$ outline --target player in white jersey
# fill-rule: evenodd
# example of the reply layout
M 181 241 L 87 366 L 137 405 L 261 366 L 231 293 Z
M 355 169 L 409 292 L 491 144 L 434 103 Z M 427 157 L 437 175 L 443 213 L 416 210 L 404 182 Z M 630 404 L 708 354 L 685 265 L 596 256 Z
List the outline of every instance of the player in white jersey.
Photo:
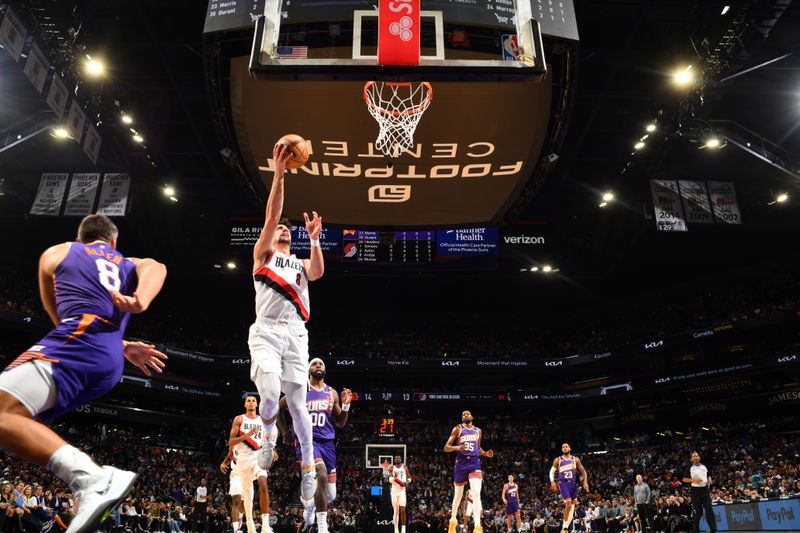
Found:
M 239 533 L 241 525 L 241 515 L 243 511 L 247 521 L 248 533 L 256 531 L 253 516 L 253 481 L 258 480 L 262 528 L 261 533 L 271 533 L 269 522 L 269 496 L 267 479 L 268 473 L 259 467 L 257 460 L 257 453 L 265 439 L 277 440 L 277 430 L 270 435 L 265 435 L 263 424 L 256 411 L 258 401 L 254 395 L 248 395 L 244 402 L 245 413 L 234 418 L 229 436 L 229 454 L 220 466 L 221 473 L 225 473 L 232 462 L 229 493 L 232 498 L 232 523 L 234 533 Z
M 276 145 L 273 151 L 274 175 L 266 208 L 265 224 L 253 251 L 253 274 L 256 296 L 256 319 L 251 327 L 248 341 L 251 357 L 250 376 L 258 390 L 260 398 L 259 412 L 267 434 L 273 432 L 278 414 L 280 393 L 284 392 L 293 423 L 293 428 L 301 448 L 301 497 L 306 500 L 312 499 L 316 489 L 316 477 L 312 439 L 312 421 L 306 406 L 307 375 L 309 362 L 308 347 L 308 334 L 304 323 L 308 320 L 310 309 L 307 283 L 321 278 L 324 272 L 324 262 L 319 240 L 323 219 L 314 211 L 311 218 L 304 212 L 305 225 L 311 244 L 310 259 L 300 260 L 290 253 L 291 237 L 289 220 L 281 217 L 284 194 L 284 177 L 287 161 L 292 153 L 283 145 Z M 259 466 L 267 470 L 273 461 L 274 446 L 268 439 L 261 448 L 258 458 Z
M 389 481 L 391 485 L 391 501 L 393 509 L 393 515 L 394 533 L 406 533 L 407 516 L 406 513 L 406 486 L 411 480 L 406 467 L 403 463 L 401 456 L 395 456 L 394 463 L 390 468 L 390 474 Z M 400 524 L 400 529 L 397 528 Z

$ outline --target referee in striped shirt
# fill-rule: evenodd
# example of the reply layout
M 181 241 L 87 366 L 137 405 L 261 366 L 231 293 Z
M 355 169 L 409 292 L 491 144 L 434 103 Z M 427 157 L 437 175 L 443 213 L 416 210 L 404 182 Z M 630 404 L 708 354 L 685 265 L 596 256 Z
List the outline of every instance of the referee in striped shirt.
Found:
M 692 464 L 685 474 L 682 482 L 691 484 L 690 493 L 693 511 L 693 533 L 699 533 L 699 524 L 705 510 L 706 519 L 712 533 L 715 533 L 717 529 L 715 516 L 713 512 L 709 488 L 712 483 L 712 479 L 708 475 L 708 469 L 700 461 L 700 455 L 697 451 L 693 451 L 691 455 L 691 460 Z

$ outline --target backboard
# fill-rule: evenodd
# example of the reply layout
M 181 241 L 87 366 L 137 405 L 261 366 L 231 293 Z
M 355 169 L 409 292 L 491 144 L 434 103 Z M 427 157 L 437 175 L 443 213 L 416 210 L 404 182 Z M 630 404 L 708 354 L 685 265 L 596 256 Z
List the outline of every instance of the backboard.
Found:
M 379 3 L 403 0 L 348 1 L 266 0 L 254 30 L 250 56 L 232 56 L 229 61 L 229 111 L 241 167 L 264 199 L 273 179 L 272 145 L 285 133 L 297 133 L 309 142 L 310 158 L 304 167 L 290 172 L 285 182 L 284 213 L 300 221 L 303 212 L 315 209 L 331 224 L 389 228 L 456 227 L 496 223 L 513 206 L 535 172 L 556 159 L 542 160 L 542 149 L 551 134 L 553 80 L 549 75 L 541 29 L 543 19 L 534 13 L 548 3 L 553 16 L 575 24 L 570 2 L 549 0 L 419 0 L 419 58 L 413 65 L 379 64 Z M 379 120 L 370 115 L 364 86 L 370 82 L 429 83 L 433 95 L 407 146 L 392 150 L 388 159 L 379 147 Z

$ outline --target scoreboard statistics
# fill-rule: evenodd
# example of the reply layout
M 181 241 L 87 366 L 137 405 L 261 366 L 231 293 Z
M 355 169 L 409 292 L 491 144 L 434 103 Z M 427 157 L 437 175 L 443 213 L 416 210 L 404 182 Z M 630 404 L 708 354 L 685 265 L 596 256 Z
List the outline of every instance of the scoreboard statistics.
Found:
M 342 261 L 389 263 L 429 263 L 433 261 L 435 245 L 435 231 L 371 231 L 352 229 L 343 229 L 342 234 Z

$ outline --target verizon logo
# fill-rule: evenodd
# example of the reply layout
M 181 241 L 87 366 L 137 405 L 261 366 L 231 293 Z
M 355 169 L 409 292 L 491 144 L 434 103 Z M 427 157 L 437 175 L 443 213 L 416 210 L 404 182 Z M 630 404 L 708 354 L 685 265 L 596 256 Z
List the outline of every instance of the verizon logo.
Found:
M 509 244 L 545 244 L 545 238 L 542 236 L 532 236 L 520 235 L 518 236 L 507 236 L 503 237 L 504 243 Z

